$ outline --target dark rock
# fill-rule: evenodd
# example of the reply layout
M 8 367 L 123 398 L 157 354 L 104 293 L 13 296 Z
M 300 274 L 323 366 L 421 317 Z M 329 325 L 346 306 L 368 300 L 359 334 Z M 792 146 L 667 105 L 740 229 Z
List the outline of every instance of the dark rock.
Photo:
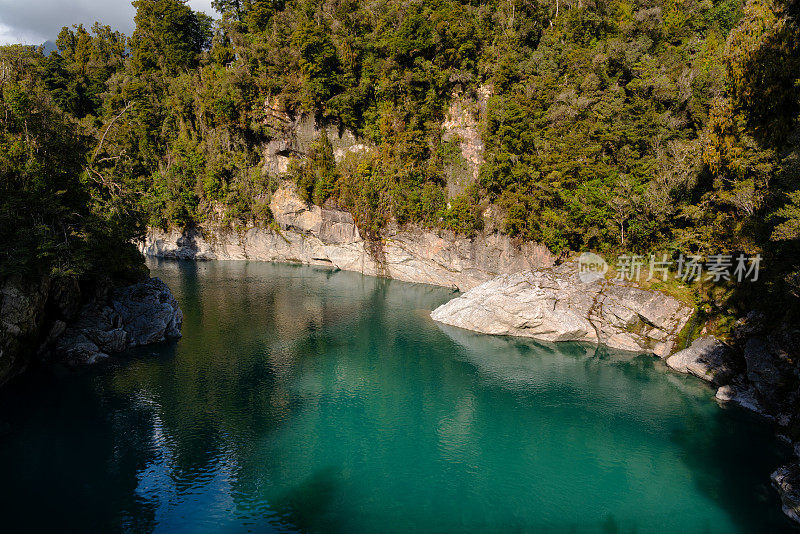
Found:
M 108 358 L 108 354 L 101 351 L 99 347 L 85 336 L 81 334 L 73 335 L 66 335 L 59 341 L 58 350 L 59 355 L 70 365 L 77 365 L 92 364 L 104 359 Z
M 756 310 L 753 310 L 744 317 L 737 320 L 732 331 L 732 336 L 735 342 L 743 344 L 748 339 L 755 336 L 760 336 L 764 334 L 766 330 L 766 318 L 764 313 Z
M 729 383 L 735 374 L 733 352 L 731 348 L 712 336 L 705 336 L 694 341 L 691 346 L 670 356 L 666 361 L 669 367 L 679 372 L 691 374 L 718 386 L 722 386 Z
M 5 279 L 0 279 L 0 385 L 24 370 L 31 359 L 28 355 L 35 354 L 43 326 L 46 305 L 51 279 L 46 277 L 33 281 L 17 277 L 10 277 Z
M 63 277 L 54 280 L 50 288 L 49 301 L 52 307 L 58 315 L 60 319 L 67 321 L 73 320 L 77 315 L 81 307 L 81 291 L 77 280 L 73 278 Z
M 59 320 L 55 320 L 51 326 L 49 331 L 39 346 L 38 354 L 40 357 L 45 355 L 58 339 L 66 330 L 67 326 L 66 322 Z
M 182 313 L 168 287 L 161 279 L 153 278 L 146 281 L 118 289 L 113 291 L 111 306 L 101 305 L 95 302 L 89 303 L 82 308 L 78 320 L 67 327 L 65 332 L 58 340 L 55 350 L 55 357 L 73 365 L 91 363 L 107 358 L 108 354 L 121 352 L 128 348 L 159 342 L 168 339 L 179 338 L 182 324 Z
M 108 331 L 98 330 L 90 330 L 85 333 L 103 352 L 111 353 L 122 352 L 127 346 L 127 332 L 121 328 L 116 328 Z
M 166 284 L 158 278 L 152 278 L 144 282 L 116 290 L 113 295 L 112 305 L 114 310 L 120 316 L 122 327 L 127 334 L 127 343 L 129 347 L 133 347 L 181 337 L 182 313 L 177 302 Z
M 784 513 L 793 520 L 800 523 L 800 464 L 792 463 L 781 467 L 771 474 L 771 478 L 773 485 L 780 495 L 782 502 L 782 508 Z
M 746 377 L 756 390 L 765 408 L 771 412 L 777 414 L 788 411 L 796 400 L 796 393 L 798 381 L 797 370 L 792 360 L 792 355 L 796 349 L 792 344 L 791 340 L 792 336 L 786 332 L 780 332 L 767 338 L 761 337 L 753 337 L 747 340 L 744 346 L 744 357 L 746 365 Z

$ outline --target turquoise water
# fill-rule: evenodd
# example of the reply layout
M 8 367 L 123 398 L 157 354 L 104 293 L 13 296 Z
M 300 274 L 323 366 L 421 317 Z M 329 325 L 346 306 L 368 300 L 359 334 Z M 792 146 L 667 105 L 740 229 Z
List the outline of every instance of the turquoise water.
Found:
M 173 289 L 185 312 L 184 339 L 177 343 L 143 349 L 92 369 L 40 371 L 18 381 L 0 395 L 0 532 L 428 532 L 707 533 L 778 532 L 791 529 L 768 482 L 768 474 L 783 460 L 768 429 L 737 410 L 723 410 L 713 402 L 711 391 L 694 379 L 665 372 L 661 363 L 652 357 L 611 352 L 577 344 L 549 344 L 480 335 L 434 324 L 427 314 L 453 296 L 448 290 L 304 267 L 240 262 L 164 263 L 150 265 Z

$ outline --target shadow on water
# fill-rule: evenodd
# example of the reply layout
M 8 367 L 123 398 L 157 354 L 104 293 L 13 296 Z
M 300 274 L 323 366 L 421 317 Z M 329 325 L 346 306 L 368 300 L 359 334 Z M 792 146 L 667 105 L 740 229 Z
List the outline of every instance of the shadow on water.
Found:
M 331 513 L 334 509 L 341 476 L 341 470 L 333 465 L 316 471 L 283 494 L 274 499 L 274 505 L 276 509 L 283 510 L 282 518 L 286 523 L 298 529 L 302 532 L 345 531 L 343 527 Z
M 463 356 L 482 374 L 501 387 L 515 389 L 521 384 L 526 386 L 549 370 L 541 365 L 540 355 L 545 354 L 555 363 L 565 358 L 577 362 L 590 374 L 599 377 L 609 373 L 618 373 L 649 389 L 681 417 L 672 424 L 668 437 L 678 448 L 681 460 L 694 474 L 694 484 L 707 498 L 726 510 L 748 532 L 800 532 L 780 511 L 780 500 L 770 486 L 769 475 L 791 453 L 775 439 L 774 426 L 742 408 L 718 406 L 709 387 L 697 378 L 671 373 L 658 357 L 575 343 L 549 343 L 503 336 L 487 336 L 444 325 L 436 326 L 463 350 Z M 614 514 L 610 512 L 602 526 L 603 532 L 623 532 Z M 603 393 L 618 394 L 599 386 L 594 390 L 599 396 L 591 402 L 603 405 L 613 401 L 602 398 Z
M 153 459 L 148 446 L 154 422 L 150 412 L 115 396 L 102 396 L 95 380 L 64 373 L 39 372 L 21 377 L 0 394 L 0 423 L 7 431 L 0 433 L 0 456 L 3 460 L 3 481 L 0 491 L 3 530 L 7 532 L 79 532 L 112 530 L 150 531 L 154 525 L 154 510 L 150 503 L 136 498 L 137 475 Z

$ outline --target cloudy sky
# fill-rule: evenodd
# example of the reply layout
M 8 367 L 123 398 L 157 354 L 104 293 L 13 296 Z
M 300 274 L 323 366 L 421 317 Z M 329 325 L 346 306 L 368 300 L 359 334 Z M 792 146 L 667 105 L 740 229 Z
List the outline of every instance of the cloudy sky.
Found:
M 63 26 L 82 23 L 88 28 L 96 21 L 107 24 L 129 36 L 133 30 L 133 19 L 135 11 L 131 4 L 131 0 L 0 0 L 0 45 L 14 43 L 39 44 L 48 39 L 54 41 Z M 213 16 L 217 16 L 211 7 L 211 0 L 189 0 L 188 4 L 196 11 L 202 11 Z

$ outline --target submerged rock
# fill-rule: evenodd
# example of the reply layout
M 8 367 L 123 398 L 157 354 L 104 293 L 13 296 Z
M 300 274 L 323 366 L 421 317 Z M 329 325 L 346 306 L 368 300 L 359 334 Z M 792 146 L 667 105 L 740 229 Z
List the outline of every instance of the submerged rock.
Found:
M 730 382 L 735 373 L 732 349 L 728 346 L 712 336 L 705 336 L 694 341 L 691 346 L 674 354 L 666 359 L 666 364 L 675 371 L 694 375 L 717 386 L 722 386 Z
M 781 498 L 783 512 L 794 521 L 800 522 L 800 463 L 794 463 L 781 467 L 771 474 L 771 478 L 773 485 L 778 492 Z
M 691 316 L 692 308 L 661 292 L 645 290 L 624 283 L 602 279 L 584 283 L 580 278 L 577 263 L 570 262 L 554 268 L 503 275 L 478 286 L 434 310 L 431 316 L 436 322 L 489 334 L 521 336 L 548 341 L 585 341 L 603 344 L 616 349 L 651 352 L 665 358 L 674 347 L 677 335 Z

